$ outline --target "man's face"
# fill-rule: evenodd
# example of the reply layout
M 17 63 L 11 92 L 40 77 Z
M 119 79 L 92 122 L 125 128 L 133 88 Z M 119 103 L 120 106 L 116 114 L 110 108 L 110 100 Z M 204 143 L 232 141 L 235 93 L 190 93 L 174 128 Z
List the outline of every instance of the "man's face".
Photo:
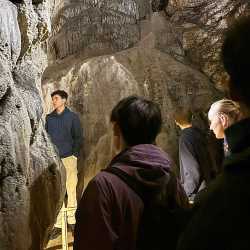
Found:
M 224 127 L 221 120 L 220 119 L 219 115 L 217 113 L 210 121 L 210 131 L 211 129 L 214 133 L 217 139 L 223 139 L 224 137 Z
M 63 99 L 61 96 L 57 95 L 55 95 L 52 97 L 52 101 L 54 109 L 57 109 L 61 107 L 65 106 L 66 100 L 67 99 Z

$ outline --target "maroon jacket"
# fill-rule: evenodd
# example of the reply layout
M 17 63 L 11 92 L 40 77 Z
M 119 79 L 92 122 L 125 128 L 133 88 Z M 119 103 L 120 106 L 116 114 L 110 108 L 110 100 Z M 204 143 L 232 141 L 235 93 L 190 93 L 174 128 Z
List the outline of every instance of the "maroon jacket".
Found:
M 141 199 L 130 187 L 114 174 L 102 171 L 90 182 L 85 191 L 76 214 L 76 220 L 74 250 L 136 250 L 136 244 L 137 232 L 144 205 Z M 130 175 L 136 178 L 135 172 L 138 168 L 151 169 L 161 169 L 167 174 L 173 166 L 172 162 L 167 154 L 157 147 L 151 144 L 142 144 L 127 149 L 122 152 L 113 159 L 109 166 L 113 166 L 118 167 Z M 140 181 L 145 185 L 152 185 L 152 182 L 149 183 L 142 179 Z M 181 194 L 183 191 L 180 186 Z

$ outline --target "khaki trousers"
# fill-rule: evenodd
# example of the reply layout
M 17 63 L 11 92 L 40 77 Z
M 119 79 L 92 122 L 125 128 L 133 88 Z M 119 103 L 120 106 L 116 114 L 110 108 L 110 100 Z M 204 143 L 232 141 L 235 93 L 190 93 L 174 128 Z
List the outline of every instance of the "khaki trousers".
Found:
M 76 193 L 77 181 L 78 181 L 77 176 L 77 158 L 74 156 L 69 156 L 71 157 L 62 158 L 62 161 L 65 167 L 66 171 L 66 189 L 68 197 L 67 207 L 70 211 L 67 211 L 67 220 L 68 224 L 75 224 L 76 222 L 75 217 L 75 213 L 77 205 Z M 62 223 L 61 225 L 62 219 L 62 208 L 60 212 L 58 215 L 55 227 L 62 228 Z M 63 209 L 65 206 L 65 204 L 63 204 Z

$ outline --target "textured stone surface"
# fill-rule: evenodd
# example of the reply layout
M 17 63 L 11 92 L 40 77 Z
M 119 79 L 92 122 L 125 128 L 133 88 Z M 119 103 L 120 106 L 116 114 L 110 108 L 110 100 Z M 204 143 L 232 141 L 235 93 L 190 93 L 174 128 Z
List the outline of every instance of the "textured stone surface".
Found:
M 84 153 L 85 157 L 84 162 L 81 162 L 80 167 L 85 167 L 85 180 L 89 180 L 93 176 L 110 161 L 112 152 L 111 129 L 109 120 L 111 111 L 114 105 L 123 97 L 133 94 L 143 95 L 159 103 L 162 109 L 164 124 L 162 132 L 158 139 L 158 143 L 175 158 L 177 150 L 177 137 L 176 128 L 173 119 L 173 114 L 183 109 L 183 107 L 190 108 L 194 110 L 201 110 L 206 109 L 218 93 L 213 87 L 212 83 L 203 75 L 199 72 L 179 62 L 167 54 L 153 48 L 147 48 L 143 45 L 135 48 L 109 56 L 103 56 L 87 60 L 72 66 L 66 75 L 54 82 L 49 81 L 44 83 L 43 90 L 48 107 L 48 113 L 51 108 L 50 104 L 50 93 L 57 88 L 65 89 L 70 94 L 69 106 L 80 115 L 84 130 Z
M 7 61 L 11 67 L 15 64 L 18 58 L 20 52 L 21 46 L 21 36 L 17 20 L 17 11 L 14 5 L 12 4 L 7 0 L 3 0 L 1 1 L 0 2 L 0 19 L 1 27 L 0 38 L 1 42 L 0 47 L 1 55 L 2 59 Z
M 127 95 L 135 93 L 146 96 L 158 102 L 162 108 L 164 120 L 164 128 L 158 140 L 159 144 L 176 159 L 177 147 L 177 138 L 176 128 L 173 121 L 173 113 L 187 109 L 195 111 L 200 110 L 206 111 L 211 102 L 220 95 L 215 88 L 223 89 L 222 84 L 226 77 L 219 59 L 223 32 L 237 16 L 249 14 L 249 1 L 243 0 L 224 0 L 220 1 L 208 0 L 156 0 L 149 1 L 143 0 L 117 1 L 89 0 L 82 1 L 78 0 L 59 0 L 56 6 L 52 21 L 52 31 L 48 44 L 51 63 L 43 76 L 43 91 L 45 99 L 45 106 L 48 113 L 51 100 L 49 95 L 54 89 L 62 88 L 69 92 L 70 96 L 69 106 L 80 115 L 85 131 L 84 155 L 81 160 L 80 166 L 85 168 L 85 179 L 89 179 L 110 160 L 112 150 L 110 137 L 109 114 L 112 107 L 119 99 Z
M 225 77 L 223 69 L 220 60 L 220 50 L 223 38 L 223 33 L 225 30 L 237 17 L 250 14 L 250 2 L 247 0 L 223 0 L 219 1 L 207 0 L 170 0 L 167 9 L 168 19 L 176 30 L 182 34 L 179 37 L 179 41 L 185 53 L 186 58 L 189 62 L 189 63 L 194 65 L 211 79 L 218 88 L 223 88 L 222 84 Z
M 25 1 L 17 7 L 8 0 L 0 0 L 0 108 L 0 225 L 0 250 L 38 250 L 44 247 L 60 206 L 65 188 L 65 176 L 64 169 L 45 131 L 42 118 L 41 75 L 46 65 L 46 60 L 41 48 L 41 42 L 43 38 L 43 32 L 39 31 L 39 23 L 46 22 L 32 5 L 32 1 Z M 27 20 L 18 25 L 18 16 L 22 20 Z M 40 6 L 41 13 L 43 7 L 45 11 L 48 6 Z M 36 28 L 37 32 L 33 33 Z
M 96 49 L 100 53 L 104 54 L 111 51 L 119 51 L 130 47 L 136 44 L 139 40 L 139 27 L 137 22 L 139 18 L 139 10 L 136 1 L 132 0 L 115 1 L 111 0 L 99 1 L 86 0 L 82 1 L 68 1 L 60 9 L 53 19 L 53 24 L 52 35 L 49 41 L 49 47 L 54 59 L 62 59 L 83 49 L 86 50 L 92 51 L 92 53 L 97 53 Z

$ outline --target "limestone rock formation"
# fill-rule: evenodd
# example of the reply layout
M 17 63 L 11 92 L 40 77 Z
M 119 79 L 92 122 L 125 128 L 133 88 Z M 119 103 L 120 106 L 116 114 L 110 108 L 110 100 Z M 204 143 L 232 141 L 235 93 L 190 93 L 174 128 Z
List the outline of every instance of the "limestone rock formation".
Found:
M 139 12 L 135 0 L 119 1 L 108 0 L 102 1 L 90 1 L 92 0 L 76 1 L 72 0 L 70 1 L 64 1 L 65 4 L 59 9 L 53 19 L 53 26 L 52 35 L 49 40 L 49 48 L 51 53 L 55 59 L 61 59 L 78 52 L 80 50 L 88 50 L 95 54 L 97 50 L 107 54 L 111 51 L 117 51 L 128 48 L 134 45 L 139 41 L 139 26 L 137 22 L 139 18 Z
M 170 0 L 166 10 L 169 20 L 176 31 L 179 35 L 179 42 L 184 51 L 187 60 L 210 78 L 219 89 L 224 89 L 223 83 L 226 77 L 220 59 L 220 50 L 223 39 L 223 34 L 225 30 L 237 17 L 250 14 L 250 2 L 247 0 L 222 0 L 218 1 L 208 0 Z
M 164 127 L 157 142 L 177 160 L 177 132 L 173 120 L 173 113 L 185 110 L 200 111 L 206 111 L 213 100 L 217 99 L 223 95 L 219 90 L 224 90 L 222 84 L 226 77 L 219 59 L 220 49 L 224 31 L 237 16 L 249 14 L 250 2 L 245 0 L 225 0 L 221 1 L 203 0 L 132 0 L 128 1 L 122 0 L 111 1 L 95 0 L 80 1 L 76 0 L 59 0 L 52 21 L 52 32 L 48 42 L 48 50 L 51 61 L 43 76 L 43 93 L 47 112 L 51 111 L 50 100 L 50 94 L 54 89 L 61 88 L 69 92 L 70 96 L 69 106 L 80 115 L 84 130 L 85 139 L 80 168 L 84 168 L 85 181 L 94 176 L 110 160 L 112 152 L 111 133 L 109 123 L 109 114 L 114 104 L 121 98 L 130 94 L 137 94 L 146 96 L 161 104 L 164 120 Z
M 177 150 L 177 134 L 173 119 L 173 113 L 183 109 L 183 107 L 191 107 L 195 110 L 206 109 L 218 93 L 217 92 L 208 78 L 194 69 L 179 62 L 167 54 L 153 48 L 141 46 L 115 54 L 89 59 L 77 64 L 73 65 L 66 75 L 55 81 L 49 81 L 43 85 L 45 100 L 50 101 L 50 93 L 57 88 L 64 89 L 69 93 L 69 106 L 80 115 L 84 130 L 84 162 L 80 163 L 80 167 L 84 167 L 85 180 L 86 182 L 110 161 L 112 152 L 110 117 L 110 113 L 114 105 L 122 98 L 132 94 L 143 95 L 159 103 L 162 109 L 164 124 L 162 132 L 158 139 L 158 143 L 175 158 Z M 52 108 L 48 105 L 48 112 Z
M 45 130 L 42 117 L 41 80 L 41 75 L 46 65 L 45 55 L 40 44 L 48 32 L 48 24 L 46 20 L 46 3 L 38 4 L 42 1 L 16 1 L 0 0 L 0 127 L 0 246 L 0 250 L 36 250 L 43 249 L 60 207 L 65 189 L 65 175 L 63 166 Z

